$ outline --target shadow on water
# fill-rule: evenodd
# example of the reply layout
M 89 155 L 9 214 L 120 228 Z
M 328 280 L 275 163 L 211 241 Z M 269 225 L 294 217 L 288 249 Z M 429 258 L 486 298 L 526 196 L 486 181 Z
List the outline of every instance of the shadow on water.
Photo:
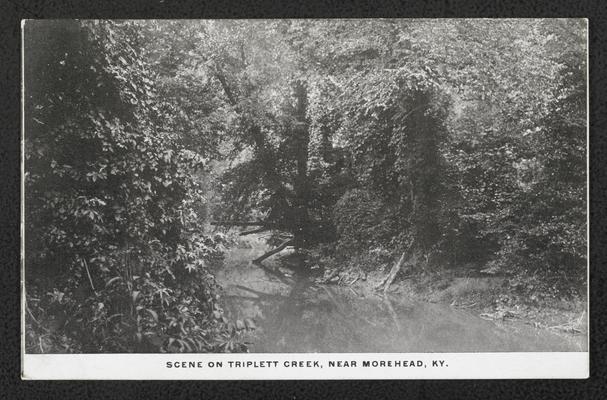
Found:
M 480 318 L 469 312 L 446 305 L 412 301 L 398 298 L 374 296 L 365 297 L 349 287 L 315 284 L 305 270 L 279 264 L 254 265 L 249 261 L 261 252 L 255 246 L 250 249 L 235 249 L 228 256 L 224 267 L 217 271 L 218 282 L 224 287 L 223 305 L 228 319 L 252 319 L 258 328 L 246 334 L 245 340 L 251 343 L 250 352 L 280 352 L 464 352 L 564 351 L 584 351 L 582 338 L 567 338 L 523 324 L 512 323 L 501 325 Z

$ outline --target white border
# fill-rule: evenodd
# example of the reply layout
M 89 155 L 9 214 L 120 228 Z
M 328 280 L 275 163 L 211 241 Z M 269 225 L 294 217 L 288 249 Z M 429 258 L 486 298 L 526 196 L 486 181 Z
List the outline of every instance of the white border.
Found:
M 287 354 L 283 353 L 269 354 L 103 354 L 25 355 L 25 367 L 22 377 L 26 379 L 64 380 L 68 379 L 91 380 L 181 380 L 262 380 L 354 379 L 365 380 L 388 379 L 567 379 L 584 379 L 589 377 L 589 353 L 575 352 L 545 352 L 541 353 L 417 353 L 405 354 L 383 353 Z M 356 362 L 356 367 L 330 366 L 329 361 Z M 393 366 L 362 366 L 365 361 L 371 362 L 391 361 Z M 167 368 L 167 362 L 192 363 L 192 367 Z M 257 366 L 252 364 L 247 367 L 236 367 L 235 362 L 247 363 L 256 362 Z M 221 367 L 210 367 L 211 363 L 216 364 L 222 363 Z M 404 366 L 406 360 L 408 364 L 412 363 L 416 366 Z M 398 360 L 402 364 L 394 365 Z
M 65 380 L 69 379 L 90 380 L 176 380 L 180 379 L 199 380 L 249 380 L 264 379 L 273 380 L 296 379 L 514 379 L 585 379 L 589 377 L 589 352 L 463 353 L 382 353 L 288 354 L 284 353 L 268 354 L 25 354 L 25 260 L 24 256 L 25 240 L 24 221 L 25 217 L 24 152 L 25 124 L 24 106 L 25 94 L 24 69 L 24 36 L 23 31 L 26 20 L 21 20 L 21 107 L 21 201 L 20 205 L 21 261 L 21 362 L 22 380 Z M 586 230 L 587 250 L 587 326 L 590 326 L 590 136 L 589 53 L 589 19 L 584 17 L 586 24 L 586 106 L 587 110 L 586 176 L 587 225 Z M 228 367 L 230 361 L 248 362 L 273 361 L 272 367 Z M 401 366 L 383 367 L 362 367 L 363 361 L 401 361 Z M 201 368 L 167 368 L 167 362 L 195 362 Z M 323 367 L 288 367 L 283 363 L 316 361 Z M 329 361 L 357 361 L 357 367 L 329 367 Z M 402 367 L 404 361 L 422 362 L 423 367 Z M 223 368 L 209 368 L 209 362 L 223 362 Z M 432 367 L 433 360 L 443 360 L 445 366 Z M 590 343 L 589 328 L 586 342 Z

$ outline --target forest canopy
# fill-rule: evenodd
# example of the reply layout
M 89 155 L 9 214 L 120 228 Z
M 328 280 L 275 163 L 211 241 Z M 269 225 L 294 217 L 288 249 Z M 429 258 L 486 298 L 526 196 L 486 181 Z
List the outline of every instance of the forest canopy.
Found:
M 220 291 L 212 272 L 228 245 L 227 227 L 270 233 L 269 243 L 280 248 L 291 246 L 307 254 L 322 254 L 338 264 L 371 252 L 387 254 L 392 261 L 403 260 L 419 269 L 457 269 L 473 264 L 478 271 L 512 276 L 511 287 L 527 295 L 563 298 L 584 295 L 586 275 L 586 100 L 586 26 L 584 20 L 384 20 L 79 21 L 27 21 L 24 30 L 25 140 L 25 235 L 27 294 L 28 351 L 46 352 L 51 347 L 66 352 L 243 351 L 244 345 L 235 341 L 218 304 Z

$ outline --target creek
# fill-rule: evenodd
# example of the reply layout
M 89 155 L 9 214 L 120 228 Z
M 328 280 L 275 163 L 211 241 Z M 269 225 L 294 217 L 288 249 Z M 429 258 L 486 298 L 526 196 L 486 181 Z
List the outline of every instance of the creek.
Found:
M 229 251 L 223 266 L 216 271 L 217 282 L 224 288 L 221 304 L 229 321 L 253 321 L 255 328 L 242 330 L 242 339 L 248 343 L 250 353 L 307 353 L 316 352 L 329 353 L 340 352 L 344 353 L 387 352 L 391 353 L 462 352 L 585 351 L 585 337 L 567 337 L 521 323 L 498 323 L 480 318 L 472 312 L 442 304 L 424 302 L 392 295 L 365 295 L 351 287 L 316 284 L 308 269 L 268 258 L 261 266 L 249 262 L 264 252 L 259 237 L 247 240 L 247 246 L 235 248 Z

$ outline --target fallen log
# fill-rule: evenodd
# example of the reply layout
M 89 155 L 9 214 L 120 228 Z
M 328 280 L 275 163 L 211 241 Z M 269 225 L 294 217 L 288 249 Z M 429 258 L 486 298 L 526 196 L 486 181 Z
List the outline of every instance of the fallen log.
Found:
M 267 231 L 271 229 L 270 227 L 262 227 L 262 228 L 246 231 L 241 232 L 239 235 L 240 236 L 244 236 L 252 234 L 259 233 Z
M 386 277 L 378 287 L 380 290 L 383 286 L 383 292 L 385 293 L 394 280 L 397 274 L 400 270 L 405 260 L 407 253 L 405 250 L 402 254 L 397 263 L 394 264 L 389 273 Z
M 395 280 L 396 276 L 403 266 L 404 265 L 410 265 L 414 264 L 416 259 L 416 255 L 412 255 L 407 262 L 405 262 L 407 254 L 413 249 L 413 243 L 411 243 L 405 251 L 404 251 L 396 264 L 394 264 L 389 273 L 383 281 L 376 287 L 377 291 L 383 287 L 383 292 L 386 293 L 393 282 Z
M 292 245 L 294 241 L 293 239 L 289 239 L 276 248 L 266 253 L 253 261 L 253 263 L 258 264 L 259 264 L 264 260 L 281 251 L 290 245 Z
M 210 225 L 215 226 L 259 226 L 270 227 L 275 225 L 262 221 L 214 221 L 210 223 Z

